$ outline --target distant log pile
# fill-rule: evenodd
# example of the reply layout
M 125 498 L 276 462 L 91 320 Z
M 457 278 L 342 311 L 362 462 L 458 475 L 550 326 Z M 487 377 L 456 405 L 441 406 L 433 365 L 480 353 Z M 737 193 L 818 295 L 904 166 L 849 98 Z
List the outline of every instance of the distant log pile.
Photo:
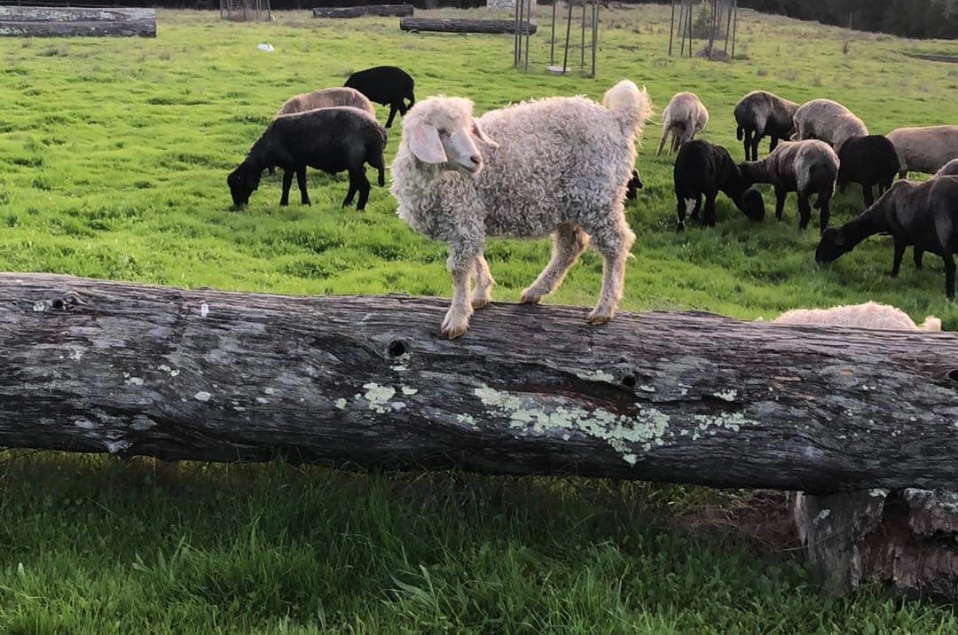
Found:
M 400 21 L 400 29 L 404 31 L 417 32 L 439 32 L 462 33 L 495 34 L 514 34 L 516 30 L 516 20 L 483 20 L 461 19 L 405 18 Z M 537 23 L 524 22 L 519 28 L 522 33 L 534 34 L 537 30 Z
M 414 15 L 414 6 L 406 4 L 384 4 L 380 5 L 370 5 L 364 6 L 342 7 L 313 8 L 313 18 L 354 18 L 371 16 L 380 17 L 408 17 Z
M 17 37 L 56 37 L 85 36 L 156 37 L 156 18 L 154 9 L 119 9 L 111 8 L 97 9 L 85 8 L 0 6 L 0 36 Z

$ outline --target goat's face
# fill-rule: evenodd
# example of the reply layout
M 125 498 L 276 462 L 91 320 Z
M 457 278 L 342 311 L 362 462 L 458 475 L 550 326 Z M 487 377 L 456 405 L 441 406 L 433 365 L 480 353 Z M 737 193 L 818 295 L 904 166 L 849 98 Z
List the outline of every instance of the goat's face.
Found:
M 240 208 L 248 204 L 250 196 L 258 187 L 260 178 L 259 174 L 245 170 L 241 166 L 229 175 L 227 181 L 235 207 Z
M 753 189 L 749 189 L 744 192 L 741 201 L 741 210 L 750 220 L 758 222 L 764 220 L 765 216 L 765 210 L 763 198 L 757 190 Z
M 458 108 L 445 108 L 438 104 L 430 104 L 428 100 L 415 106 L 410 117 L 403 120 L 403 132 L 411 152 L 422 162 L 432 164 L 444 164 L 471 174 L 477 174 L 483 167 L 483 158 L 475 142 L 479 141 L 494 148 L 499 145 L 487 136 L 476 119 L 471 116 L 471 103 L 465 100 L 456 100 Z

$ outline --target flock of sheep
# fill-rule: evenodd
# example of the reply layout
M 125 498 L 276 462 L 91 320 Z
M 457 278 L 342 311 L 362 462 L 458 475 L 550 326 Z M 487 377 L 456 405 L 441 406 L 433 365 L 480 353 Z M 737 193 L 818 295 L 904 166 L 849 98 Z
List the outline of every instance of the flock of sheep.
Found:
M 555 97 L 521 103 L 473 117 L 471 100 L 453 97 L 434 97 L 415 103 L 413 78 L 399 68 L 386 66 L 353 74 L 343 86 L 290 98 L 228 179 L 234 204 L 246 205 L 264 169 L 284 169 L 282 205 L 286 205 L 294 173 L 305 205 L 309 203 L 306 187 L 306 166 L 332 173 L 349 172 L 349 188 L 344 207 L 359 193 L 358 209 L 364 209 L 370 189 L 364 165 L 377 168 L 381 187 L 384 183 L 386 131 L 375 118 L 371 100 L 390 107 L 387 129 L 398 112 L 402 117 L 402 136 L 391 170 L 391 193 L 399 203 L 398 214 L 417 232 L 448 245 L 454 297 L 441 327 L 450 340 L 466 332 L 472 312 L 489 304 L 493 280 L 483 254 L 485 236 L 554 237 L 552 260 L 521 296 L 521 303 L 536 303 L 555 290 L 589 243 L 604 257 L 603 287 L 588 322 L 599 325 L 612 319 L 623 294 L 625 263 L 635 238 L 625 219 L 624 200 L 642 185 L 635 167 L 636 147 L 653 107 L 646 91 L 625 79 L 606 92 L 601 104 L 582 97 Z M 801 229 L 810 223 L 812 195 L 820 212 L 821 241 L 816 254 L 817 262 L 831 262 L 876 232 L 893 235 L 895 246 L 893 276 L 897 274 L 905 247 L 912 245 L 918 267 L 925 250 L 939 255 L 945 261 L 947 297 L 954 298 L 954 256 L 958 242 L 958 125 L 899 129 L 886 136 L 870 135 L 864 123 L 843 105 L 821 98 L 799 105 L 760 90 L 745 96 L 733 110 L 748 161 L 737 164 L 726 149 L 694 138 L 708 123 L 709 113 L 696 94 L 679 92 L 664 109 L 660 154 L 671 136 L 670 152 L 679 151 L 673 169 L 679 231 L 684 230 L 686 213 L 704 225 L 715 226 L 715 199 L 721 190 L 753 221 L 765 219 L 764 201 L 753 185 L 766 182 L 774 185 L 777 218 L 781 220 L 787 193 L 797 192 Z M 867 210 L 839 229 L 828 229 L 829 205 L 835 185 L 861 184 Z M 936 174 L 926 183 L 892 180 L 910 171 Z M 770 155 L 759 161 L 757 148 L 764 137 L 771 138 Z M 878 186 L 880 198 L 875 203 L 871 189 Z

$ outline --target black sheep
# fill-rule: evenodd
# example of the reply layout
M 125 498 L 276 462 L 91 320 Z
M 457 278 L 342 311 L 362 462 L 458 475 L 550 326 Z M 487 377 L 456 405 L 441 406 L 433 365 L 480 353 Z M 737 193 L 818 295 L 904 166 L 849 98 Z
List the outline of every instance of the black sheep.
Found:
M 632 175 L 627 185 L 627 189 L 626 198 L 629 200 L 633 200 L 637 198 L 637 192 L 639 189 L 643 189 L 644 186 L 640 178 L 637 169 L 632 169 Z
M 345 87 L 352 88 L 362 93 L 371 101 L 390 107 L 390 111 L 385 127 L 390 129 L 397 111 L 403 116 L 415 103 L 413 78 L 400 68 L 392 66 L 379 66 L 354 73 L 346 80 Z M 409 103 L 404 103 L 407 98 Z
M 674 185 L 677 202 L 678 232 L 684 231 L 686 211 L 694 204 L 691 215 L 692 220 L 698 220 L 703 194 L 705 198 L 703 225 L 715 227 L 715 200 L 719 191 L 723 191 L 750 220 L 759 221 L 764 219 L 765 213 L 762 197 L 756 190 L 750 189 L 752 183 L 746 179 L 725 148 L 700 140 L 687 142 L 681 147 L 674 166 Z
M 914 258 L 917 268 L 921 268 L 923 252 L 927 251 L 941 256 L 945 265 L 947 298 L 954 299 L 955 271 L 954 253 L 958 247 L 958 178 L 937 178 L 921 183 L 906 181 L 898 181 L 871 207 L 841 228 L 826 230 L 815 254 L 817 263 L 829 263 L 850 251 L 867 237 L 880 233 L 892 234 L 895 244 L 893 267 L 889 275 L 895 278 L 898 274 L 905 249 L 910 245 L 914 245 Z
M 284 170 L 281 206 L 287 206 L 293 174 L 296 174 L 303 204 L 310 205 L 306 184 L 306 170 L 307 166 L 332 174 L 344 171 L 349 172 L 349 190 L 342 206 L 351 204 L 356 193 L 360 193 L 357 208 L 363 210 L 368 199 L 370 184 L 365 174 L 364 164 L 368 163 L 379 170 L 378 182 L 381 187 L 385 184 L 383 151 L 386 143 L 386 133 L 380 124 L 366 112 L 352 107 L 338 107 L 321 109 L 276 117 L 253 145 L 243 162 L 227 178 L 234 204 L 238 207 L 246 205 L 252 192 L 258 188 L 262 171 L 273 164 Z
M 837 180 L 838 187 L 843 191 L 849 182 L 861 185 L 863 192 L 865 207 L 871 206 L 874 202 L 872 187 L 877 186 L 880 196 L 891 186 L 900 168 L 900 161 L 894 145 L 885 137 L 880 134 L 860 137 L 852 137 L 845 141 L 838 153 L 840 164 Z
M 758 145 L 764 136 L 770 137 L 770 152 L 775 150 L 779 142 L 789 140 L 794 132 L 793 116 L 800 105 L 764 91 L 755 91 L 744 96 L 735 106 L 734 113 L 737 124 L 737 139 L 743 142 L 746 160 L 758 161 Z

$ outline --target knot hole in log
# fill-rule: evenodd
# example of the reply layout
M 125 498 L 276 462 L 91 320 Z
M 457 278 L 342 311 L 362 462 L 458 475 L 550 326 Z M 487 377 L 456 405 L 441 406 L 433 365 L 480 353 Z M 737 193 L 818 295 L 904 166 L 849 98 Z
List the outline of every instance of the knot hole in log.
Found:
M 388 346 L 387 351 L 390 357 L 400 357 L 405 354 L 407 350 L 405 345 L 402 341 L 398 340 L 393 340 Z
M 636 378 L 632 375 L 625 375 L 622 379 L 622 384 L 629 388 L 634 388 L 636 385 Z
M 947 377 L 952 381 L 958 383 L 958 369 L 954 369 L 956 370 L 952 370 L 947 373 Z

